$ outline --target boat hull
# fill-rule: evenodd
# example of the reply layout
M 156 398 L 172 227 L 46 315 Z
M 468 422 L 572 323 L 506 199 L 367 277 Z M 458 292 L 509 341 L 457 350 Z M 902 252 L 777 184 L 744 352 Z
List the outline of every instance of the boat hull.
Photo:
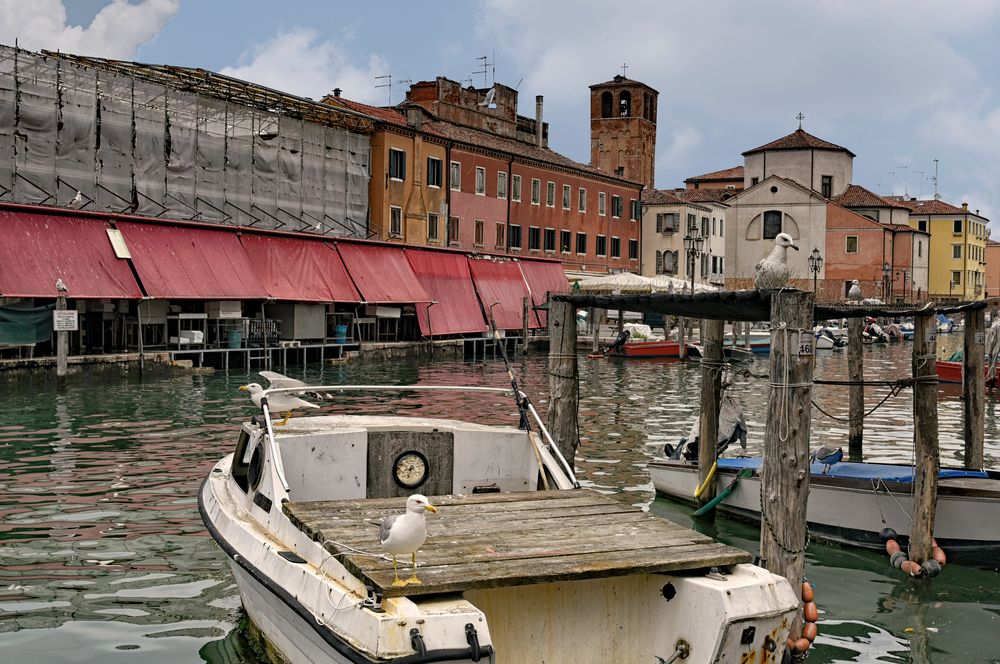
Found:
M 939 382 L 946 383 L 960 384 L 963 383 L 963 362 L 955 362 L 940 360 L 936 360 L 936 371 Z M 993 381 L 987 380 L 987 385 L 992 385 Z M 986 381 L 985 369 L 984 371 L 984 379 Z
M 910 483 L 876 481 L 879 491 L 873 491 L 873 481 L 817 475 L 811 476 L 807 514 L 809 532 L 813 538 L 876 550 L 884 550 L 879 531 L 887 526 L 896 530 L 903 545 L 908 541 L 913 502 Z M 1000 564 L 1000 480 L 993 479 L 971 482 L 941 479 L 935 523 L 935 536 L 952 562 L 989 566 Z M 692 504 L 692 496 L 698 482 L 696 465 L 659 460 L 650 464 L 649 471 L 658 495 Z M 757 474 L 748 478 L 741 478 L 732 493 L 716 507 L 723 514 L 754 522 L 760 521 L 760 478 Z M 737 470 L 719 469 L 718 486 L 725 487 L 736 478 Z
M 652 358 L 675 357 L 680 357 L 680 342 L 669 340 L 663 341 L 651 341 L 631 343 L 627 343 L 620 348 L 613 351 L 609 351 L 608 355 L 618 356 L 633 359 Z

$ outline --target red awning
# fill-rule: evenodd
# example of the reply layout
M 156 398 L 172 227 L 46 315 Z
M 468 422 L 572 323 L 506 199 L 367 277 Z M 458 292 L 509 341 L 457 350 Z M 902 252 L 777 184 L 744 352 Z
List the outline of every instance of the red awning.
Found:
M 55 282 L 61 278 L 68 288 L 68 298 L 139 299 L 142 294 L 126 260 L 117 258 L 107 235 L 108 225 L 104 220 L 51 214 L 0 210 L 0 292 L 0 296 L 56 298 Z
M 561 264 L 556 262 L 521 260 L 520 265 L 522 273 L 531 293 L 533 303 L 536 307 L 545 304 L 547 300 L 547 293 L 565 293 L 569 291 L 569 283 L 566 277 Z M 547 327 L 547 310 L 534 310 L 539 323 L 543 327 Z
M 518 330 L 522 328 L 522 311 L 524 298 L 529 296 L 529 292 L 517 262 L 511 261 L 497 261 L 482 259 L 469 259 L 469 265 L 474 284 L 487 317 L 492 316 L 498 329 L 511 330 Z M 529 326 L 533 328 L 540 327 L 534 317 L 529 317 Z
M 469 333 L 481 333 L 488 330 L 471 278 L 467 259 L 464 254 L 406 249 L 405 254 L 419 282 L 435 304 L 430 306 L 421 304 L 417 306 L 418 319 L 422 333 L 426 336 Z M 428 309 L 430 317 L 428 322 Z
M 390 304 L 408 304 L 432 301 L 418 281 L 402 249 L 398 247 L 360 243 L 338 242 L 336 246 L 344 263 L 364 301 L 371 303 Z
M 270 297 L 276 300 L 307 302 L 361 302 L 361 298 L 354 286 L 340 256 L 332 245 L 320 240 L 293 238 L 267 235 L 243 234 L 240 241 L 254 270 L 262 282 Z
M 150 297 L 166 299 L 266 299 L 269 295 L 250 262 L 236 233 L 231 230 L 215 230 L 196 227 L 122 221 L 117 224 L 125 239 L 133 259 L 133 263 L 146 292 Z

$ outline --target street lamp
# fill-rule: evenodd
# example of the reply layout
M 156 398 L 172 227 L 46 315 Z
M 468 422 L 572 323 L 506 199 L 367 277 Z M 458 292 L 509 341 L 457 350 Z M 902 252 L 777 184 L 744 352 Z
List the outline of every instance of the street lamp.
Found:
M 817 289 L 817 282 L 818 274 L 822 269 L 824 261 L 818 249 L 814 247 L 811 253 L 807 259 L 809 266 L 809 268 L 813 276 L 813 292 L 816 293 Z
M 890 277 L 892 270 L 888 262 L 884 262 L 882 267 L 883 283 L 883 297 L 888 303 L 891 299 L 891 284 Z
M 900 272 L 896 272 L 896 278 L 902 278 L 902 299 L 905 303 L 906 300 L 907 288 L 907 283 L 911 278 L 909 271 L 904 270 Z
M 695 259 L 701 255 L 704 244 L 704 238 L 700 235 L 691 235 L 692 229 L 689 228 L 688 232 L 683 239 L 684 247 L 688 260 L 691 283 L 691 293 L 694 294 L 695 268 Z

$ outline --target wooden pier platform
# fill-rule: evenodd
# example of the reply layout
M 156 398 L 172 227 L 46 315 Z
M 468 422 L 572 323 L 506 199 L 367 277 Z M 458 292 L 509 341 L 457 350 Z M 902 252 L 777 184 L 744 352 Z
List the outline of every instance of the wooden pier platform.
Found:
M 521 585 L 647 573 L 675 572 L 750 562 L 749 554 L 588 489 L 430 497 L 430 502 L 440 509 L 437 514 L 427 513 L 428 540 L 417 554 L 418 576 L 424 584 L 393 587 L 392 562 L 355 554 L 333 542 L 373 553 L 382 553 L 377 535 L 382 517 L 404 512 L 404 498 L 286 503 L 283 508 L 293 523 L 315 540 L 325 542 L 351 572 L 389 597 L 460 592 L 477 588 Z M 410 576 L 410 559 L 399 558 L 401 578 Z

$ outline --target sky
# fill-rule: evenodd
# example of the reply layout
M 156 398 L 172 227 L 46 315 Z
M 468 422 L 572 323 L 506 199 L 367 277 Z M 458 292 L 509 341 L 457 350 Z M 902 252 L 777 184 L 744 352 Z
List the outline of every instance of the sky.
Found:
M 589 86 L 624 72 L 659 91 L 655 186 L 661 189 L 682 186 L 684 178 L 741 164 L 741 153 L 794 131 L 801 111 L 804 130 L 854 151 L 854 182 L 879 193 L 931 197 L 936 159 L 940 197 L 956 205 L 966 202 L 992 220 L 1000 213 L 1000 0 L 844 0 L 822 3 L 793 0 L 633 0 L 622 4 L 584 0 L 441 0 L 434 2 L 291 0 L 0 0 L 0 43 L 81 54 L 209 69 L 317 100 L 338 86 L 348 98 L 380 105 L 402 101 L 408 81 L 431 80 L 438 75 L 482 87 L 496 81 L 519 89 L 520 114 L 534 116 L 534 95 L 544 95 L 550 147 L 580 162 L 589 162 Z M 484 79 L 481 56 L 491 65 Z

